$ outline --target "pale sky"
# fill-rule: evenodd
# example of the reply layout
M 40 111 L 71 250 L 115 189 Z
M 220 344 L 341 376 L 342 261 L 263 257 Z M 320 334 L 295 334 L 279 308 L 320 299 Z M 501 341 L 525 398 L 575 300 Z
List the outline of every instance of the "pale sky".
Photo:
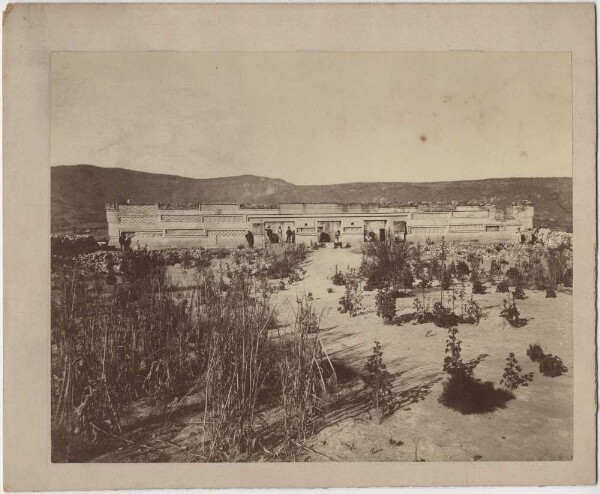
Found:
M 174 52 L 102 53 L 69 52 L 52 54 L 51 95 L 51 165 L 87 164 L 203 178 L 249 174 L 279 178 L 298 184 L 322 184 L 364 181 L 405 181 L 412 182 L 507 177 L 572 176 L 572 114 L 570 54 L 566 53 L 487 53 L 469 52 L 423 53 L 230 52 L 180 53 Z

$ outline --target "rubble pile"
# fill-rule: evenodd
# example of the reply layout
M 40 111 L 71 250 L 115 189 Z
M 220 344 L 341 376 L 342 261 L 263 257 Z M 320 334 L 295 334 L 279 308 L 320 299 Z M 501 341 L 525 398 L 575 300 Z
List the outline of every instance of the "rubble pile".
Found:
M 67 256 L 75 256 L 79 254 L 95 251 L 99 248 L 99 244 L 92 235 L 51 235 L 51 249 L 52 255 Z

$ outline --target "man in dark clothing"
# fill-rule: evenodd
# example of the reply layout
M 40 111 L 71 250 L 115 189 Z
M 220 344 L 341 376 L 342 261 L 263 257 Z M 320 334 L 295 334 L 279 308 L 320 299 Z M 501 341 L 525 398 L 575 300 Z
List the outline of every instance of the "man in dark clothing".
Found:
M 289 226 L 286 231 L 286 241 L 287 243 L 291 243 L 292 239 L 292 232 Z
M 253 248 L 254 244 L 254 237 L 253 233 L 249 230 L 248 230 L 245 236 L 246 239 L 250 248 Z
M 122 231 L 119 236 L 119 243 L 121 250 L 124 250 L 125 239 L 126 239 L 125 235 Z

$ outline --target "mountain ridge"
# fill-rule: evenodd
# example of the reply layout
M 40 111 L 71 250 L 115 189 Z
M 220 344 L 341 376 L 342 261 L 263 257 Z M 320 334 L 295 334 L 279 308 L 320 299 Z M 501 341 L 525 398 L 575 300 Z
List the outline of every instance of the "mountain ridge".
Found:
M 283 202 L 421 202 L 484 201 L 504 208 L 513 201 L 528 200 L 536 205 L 534 224 L 567 231 L 572 230 L 572 179 L 568 177 L 489 178 L 485 179 L 436 182 L 356 182 L 321 185 L 296 185 L 285 180 L 248 174 L 236 176 L 212 178 L 190 178 L 177 175 L 151 173 L 120 168 L 108 168 L 83 164 L 51 167 L 51 233 L 72 233 L 88 231 L 98 237 L 106 236 L 105 202 L 139 202 L 184 203 L 228 201 L 251 204 L 277 204 Z

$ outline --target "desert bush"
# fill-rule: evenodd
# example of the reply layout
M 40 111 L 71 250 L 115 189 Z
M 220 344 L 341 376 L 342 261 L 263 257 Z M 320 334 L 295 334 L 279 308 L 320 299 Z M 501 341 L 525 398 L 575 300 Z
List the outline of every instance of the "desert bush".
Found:
M 359 274 L 354 270 L 350 269 L 344 276 L 346 281 L 345 288 L 345 292 L 344 296 L 340 298 L 338 310 L 342 313 L 348 313 L 352 317 L 357 316 L 362 307 L 362 292 L 360 278 Z
M 155 276 L 164 279 L 166 262 L 164 258 L 159 251 L 153 251 L 145 249 L 129 250 L 124 251 L 121 264 L 121 271 L 127 281 L 133 282 L 149 276 Z
M 334 292 L 333 288 L 329 287 L 328 286 L 327 291 L 328 293 L 332 293 Z
M 361 377 L 364 383 L 364 386 L 370 396 L 371 402 L 381 418 L 391 410 L 392 392 L 392 377 L 387 370 L 382 358 L 383 352 L 379 342 L 375 341 L 372 354 L 365 365 L 363 373 Z
M 522 369 L 519 365 L 514 353 L 510 352 L 506 360 L 504 371 L 500 384 L 504 384 L 505 387 L 512 390 L 516 389 L 520 386 L 528 386 L 528 383 L 533 380 L 533 373 L 522 373 Z
M 508 293 L 509 291 L 509 281 L 506 279 L 504 279 L 498 283 L 496 287 L 496 292 L 499 293 Z
M 377 289 L 384 288 L 399 289 L 403 288 L 408 289 L 412 288 L 413 280 L 411 268 L 411 264 L 417 254 L 413 246 L 404 242 L 396 242 L 391 239 L 389 239 L 384 242 L 372 242 L 364 244 L 364 253 L 360 271 L 366 279 L 366 289 Z
M 465 261 L 461 260 L 459 260 L 456 264 L 456 276 L 460 279 L 466 278 L 470 273 L 470 269 L 468 265 Z
M 270 262 L 263 270 L 267 276 L 274 279 L 291 278 L 297 282 L 300 278 L 297 271 L 301 264 L 306 258 L 307 251 L 304 244 L 288 244 L 282 254 L 272 254 Z
M 446 328 L 453 326 L 459 322 L 459 318 L 453 313 L 451 309 L 444 307 L 441 302 L 435 302 L 432 309 L 432 320 L 436 326 Z
M 424 300 L 422 301 L 418 298 L 414 298 L 413 302 L 414 314 L 414 318 L 415 324 L 423 324 L 432 321 L 433 316 L 429 308 L 429 303 Z
M 442 275 L 440 282 L 440 287 L 444 290 L 448 290 L 451 288 L 453 280 L 451 274 L 447 269 Z
M 487 317 L 487 313 L 484 312 L 476 301 L 474 301 L 472 297 L 464 303 L 462 309 L 462 314 L 459 322 L 474 324 L 479 324 L 481 319 Z
M 490 264 L 489 275 L 491 277 L 493 277 L 498 276 L 502 274 L 502 269 L 501 265 L 497 260 L 493 259 L 492 259 Z M 498 246 L 495 247 L 498 248 Z
M 332 278 L 332 281 L 333 285 L 337 286 L 341 286 L 345 285 L 345 279 L 343 274 L 340 270 L 339 272 L 338 269 L 337 264 L 335 268 L 335 273 Z
M 571 268 L 567 268 L 564 273 L 563 278 L 563 283 L 564 287 L 572 287 L 573 285 L 573 273 Z
M 384 290 L 379 290 L 377 294 L 375 299 L 377 311 L 377 315 L 382 318 L 385 324 L 390 324 L 393 322 L 396 315 L 396 305 L 395 298 L 391 292 Z
M 472 293 L 477 294 L 485 294 L 486 292 L 486 288 L 478 277 L 475 277 L 472 282 Z
M 545 354 L 539 362 L 539 370 L 544 376 L 551 377 L 555 377 L 559 376 L 568 371 L 567 367 L 563 363 L 561 359 L 557 356 L 550 354 Z
M 521 318 L 520 317 L 520 313 L 516 304 L 513 300 L 506 300 L 506 298 L 503 302 L 503 308 L 500 312 L 500 316 L 507 320 L 510 325 L 514 327 L 519 327 L 523 326 L 527 321 Z
M 514 286 L 522 282 L 522 276 L 519 270 L 515 267 L 510 267 L 506 272 L 506 277 L 509 285 Z
M 526 352 L 527 356 L 534 362 L 540 362 L 544 356 L 544 353 L 541 346 L 538 344 L 530 344 L 529 347 Z
M 512 295 L 513 299 L 517 300 L 521 300 L 525 299 L 525 293 L 522 287 L 523 286 L 518 285 L 517 286 L 513 292 L 512 291 Z
M 556 292 L 554 288 L 549 288 L 546 290 L 546 294 L 545 297 L 548 298 L 556 298 Z
M 90 235 L 51 235 L 51 254 L 54 256 L 65 256 L 72 257 L 99 250 L 98 242 Z
M 491 382 L 483 382 L 473 377 L 474 368 L 487 355 L 481 355 L 476 359 L 468 363 L 464 363 L 461 356 L 461 342 L 458 336 L 458 329 L 454 327 L 448 330 L 448 338 L 446 344 L 446 356 L 444 360 L 443 370 L 450 376 L 443 386 L 443 391 L 439 398 L 440 403 L 463 414 L 482 413 L 489 412 L 504 406 L 505 402 L 515 397 L 508 391 L 495 389 Z

